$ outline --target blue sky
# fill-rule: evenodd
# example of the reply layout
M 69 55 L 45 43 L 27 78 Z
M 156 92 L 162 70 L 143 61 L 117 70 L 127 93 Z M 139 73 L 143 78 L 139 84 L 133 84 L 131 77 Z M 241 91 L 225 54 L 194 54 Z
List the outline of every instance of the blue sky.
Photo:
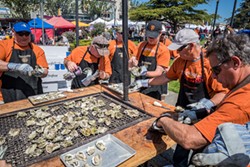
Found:
M 233 7 L 234 3 L 234 0 L 219 0 L 218 13 L 221 17 L 218 21 L 215 22 L 224 22 L 224 19 L 228 18 L 232 16 Z M 216 0 L 210 0 L 209 4 L 204 5 L 200 5 L 196 8 L 199 9 L 206 9 L 209 14 L 211 14 L 215 13 L 216 4 Z M 236 9 L 240 7 L 240 3 L 244 1 L 245 0 L 237 0 L 237 2 Z M 142 2 L 146 2 L 150 0 L 148 0 L 139 0 Z

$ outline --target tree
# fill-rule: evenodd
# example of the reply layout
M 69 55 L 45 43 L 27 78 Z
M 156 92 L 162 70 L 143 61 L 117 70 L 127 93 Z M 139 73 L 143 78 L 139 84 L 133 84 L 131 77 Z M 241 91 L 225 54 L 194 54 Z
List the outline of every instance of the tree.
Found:
M 44 4 L 44 12 L 45 10 L 46 14 L 51 15 L 56 15 L 57 17 L 58 13 L 58 10 L 60 7 L 62 14 L 69 14 L 75 11 L 75 1 L 69 0 L 46 0 Z
M 236 28 L 250 29 L 250 18 L 249 20 L 250 16 L 250 0 L 247 0 L 243 1 L 240 5 L 240 6 L 236 11 L 235 17 L 234 18 L 233 27 Z M 229 17 L 228 20 L 230 19 Z
M 130 20 L 134 20 L 147 21 L 155 19 L 158 20 L 167 21 L 173 28 L 176 33 L 177 27 L 181 26 L 186 23 L 202 24 L 206 21 L 210 21 L 211 23 L 212 15 L 209 15 L 206 11 L 193 9 L 198 5 L 204 3 L 208 3 L 209 0 L 156 0 L 151 0 L 147 3 L 141 4 L 138 8 L 129 10 L 129 16 Z
M 82 0 L 81 3 L 80 7 L 82 8 L 82 11 L 88 14 L 89 14 L 92 19 L 93 20 L 98 17 L 100 17 L 106 14 L 106 12 L 110 10 L 111 8 L 112 10 L 112 8 L 114 4 L 113 4 L 114 2 L 110 0 Z

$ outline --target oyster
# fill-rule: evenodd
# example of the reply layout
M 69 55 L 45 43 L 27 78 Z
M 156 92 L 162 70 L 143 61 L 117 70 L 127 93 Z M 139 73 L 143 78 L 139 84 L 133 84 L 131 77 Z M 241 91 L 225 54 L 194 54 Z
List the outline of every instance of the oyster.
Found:
M 97 133 L 104 133 L 109 129 L 106 127 L 100 127 L 100 125 L 97 129 Z
M 6 138 L 1 136 L 0 137 L 0 146 L 4 144 L 6 140 Z
M 80 130 L 80 131 L 83 136 L 87 136 L 86 137 L 91 135 L 91 129 L 89 128 L 84 128 Z
M 55 106 L 51 108 L 50 111 L 53 112 L 59 110 L 61 108 L 59 106 Z
M 47 146 L 48 142 L 44 141 L 45 142 L 40 142 L 37 147 L 41 149 L 41 148 L 45 148 Z
M 46 147 L 45 149 L 47 153 L 51 153 L 56 150 L 60 148 L 60 144 L 56 143 L 55 144 L 53 143 L 49 143 Z
M 41 149 L 36 149 L 34 153 L 31 155 L 34 157 L 40 156 L 43 152 L 43 150 Z
M 103 140 L 98 140 L 100 141 L 97 141 L 95 145 L 96 145 L 96 146 L 99 150 L 104 151 L 106 148 L 105 144 Z
M 106 118 L 105 121 L 105 125 L 109 126 L 111 123 L 111 119 L 110 118 Z
M 78 160 L 85 161 L 86 162 L 87 161 L 87 157 L 84 152 L 80 151 L 78 152 L 77 152 L 75 156 Z
M 37 133 L 38 132 L 34 131 L 30 134 L 29 134 L 28 138 L 31 140 L 35 138 L 37 135 Z
M 27 113 L 25 112 L 18 112 L 17 114 L 17 118 L 22 117 L 26 117 L 27 115 Z
M 43 125 L 42 127 L 36 129 L 37 132 L 39 133 L 43 133 L 44 129 Z
M 66 162 L 72 167 L 79 167 L 80 165 L 79 161 L 75 159 L 71 159 L 73 160 Z
M 64 140 L 64 137 L 62 136 L 56 136 L 53 140 L 53 142 L 59 142 Z
M 70 133 L 71 131 L 71 129 L 63 129 L 61 133 L 61 135 L 66 135 Z
M 91 161 L 93 165 L 98 166 L 99 166 L 102 160 L 101 156 L 98 154 L 96 154 L 96 155 L 92 157 Z
M 88 147 L 86 151 L 86 152 L 89 156 L 94 154 L 95 152 L 95 147 L 93 146 L 89 147 Z
M 26 149 L 25 154 L 30 155 L 32 155 L 35 151 L 37 147 L 37 144 L 34 144 L 30 146 Z
M 74 159 L 74 155 L 70 154 L 66 154 L 64 158 L 66 162 L 69 161 L 73 160 Z
M 17 128 L 11 128 L 8 134 L 13 137 L 17 136 L 17 134 L 18 136 L 21 131 L 21 129 Z
M 131 118 L 136 117 L 140 116 L 139 115 L 139 111 L 134 109 L 129 109 L 131 110 L 128 109 L 123 111 L 125 112 L 124 113 L 131 117 Z
M 35 118 L 31 118 L 26 121 L 26 126 L 29 126 L 36 125 L 36 119 Z
M 65 140 L 60 143 L 64 148 L 74 145 L 72 144 L 74 143 L 70 140 Z

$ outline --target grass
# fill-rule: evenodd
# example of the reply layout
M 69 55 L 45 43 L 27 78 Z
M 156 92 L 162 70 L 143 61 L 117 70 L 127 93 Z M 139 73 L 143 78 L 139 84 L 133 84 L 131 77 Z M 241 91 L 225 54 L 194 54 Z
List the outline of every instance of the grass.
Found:
M 176 93 L 179 93 L 180 85 L 179 80 L 174 80 L 176 81 L 170 81 L 168 86 L 168 90 L 172 91 Z M 170 65 L 172 65 L 173 61 L 174 60 L 170 60 Z

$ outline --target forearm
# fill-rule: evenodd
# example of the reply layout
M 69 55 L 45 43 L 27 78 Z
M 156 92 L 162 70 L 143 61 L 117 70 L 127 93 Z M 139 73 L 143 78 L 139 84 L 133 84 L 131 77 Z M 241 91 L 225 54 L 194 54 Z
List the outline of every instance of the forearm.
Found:
M 193 126 L 188 125 L 180 123 L 170 118 L 166 117 L 163 117 L 158 121 L 157 126 L 162 127 L 168 136 L 174 140 L 175 142 L 179 144 L 186 149 L 198 149 L 204 147 L 208 143 L 207 141 L 197 129 Z
M 222 100 L 225 96 L 227 94 L 223 93 L 219 93 L 215 94 L 210 100 L 215 104 L 213 105 L 218 105 Z
M 8 64 L 9 63 L 2 60 L 0 60 L 0 71 L 8 71 L 8 67 L 7 66 Z
M 149 77 L 157 77 L 162 75 L 164 71 L 164 70 L 161 66 L 157 66 L 156 70 L 154 71 L 147 71 L 146 76 Z
M 152 77 L 149 81 L 149 85 L 162 85 L 167 83 L 171 80 L 167 78 L 166 75 L 167 74 L 161 74 L 163 75 L 153 78 Z

